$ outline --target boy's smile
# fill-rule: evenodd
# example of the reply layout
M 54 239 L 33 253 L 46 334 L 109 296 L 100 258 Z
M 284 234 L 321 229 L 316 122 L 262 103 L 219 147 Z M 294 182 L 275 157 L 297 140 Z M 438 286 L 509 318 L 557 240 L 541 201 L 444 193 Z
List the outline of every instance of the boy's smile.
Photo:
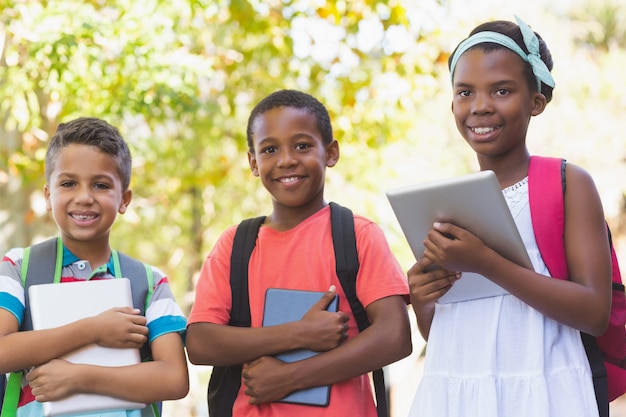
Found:
M 326 146 L 317 127 L 315 116 L 306 110 L 290 107 L 278 107 L 264 112 L 257 117 L 253 126 L 254 153 L 248 153 L 250 166 L 254 175 L 260 177 L 264 186 L 273 197 L 275 215 L 282 210 L 298 208 L 309 215 L 322 208 L 324 204 L 323 193 L 326 167 L 334 166 L 338 158 L 338 148 L 336 140 Z
M 89 242 L 99 242 L 108 246 L 108 235 L 117 213 L 124 213 L 133 193 L 129 190 L 122 192 L 122 185 L 115 160 L 109 155 L 92 146 L 76 144 L 71 144 L 61 150 L 54 164 L 49 183 L 44 186 L 47 210 L 51 212 L 61 232 L 64 243 L 75 254 L 81 251 L 77 248 Z

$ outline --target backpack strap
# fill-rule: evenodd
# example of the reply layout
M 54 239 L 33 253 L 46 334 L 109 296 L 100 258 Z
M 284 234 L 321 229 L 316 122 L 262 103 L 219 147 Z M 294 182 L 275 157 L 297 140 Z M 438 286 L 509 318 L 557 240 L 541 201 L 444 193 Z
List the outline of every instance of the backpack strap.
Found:
M 552 277 L 560 279 L 568 279 L 569 273 L 566 260 L 564 236 L 565 220 L 564 198 L 565 186 L 565 160 L 560 158 L 554 158 L 538 156 L 531 156 L 529 164 L 528 176 L 529 188 L 529 200 L 533 230 L 539 250 Z
M 248 268 L 250 258 L 256 244 L 259 229 L 265 220 L 265 216 L 260 216 L 255 218 L 243 220 L 238 227 L 234 238 L 230 266 L 231 267 L 230 280 L 232 295 L 232 303 L 230 325 L 241 327 L 249 327 L 251 319 L 250 316 L 248 282 Z
M 22 264 L 22 283 L 24 287 L 25 305 L 24 319 L 20 330 L 32 330 L 32 320 L 30 315 L 28 290 L 30 286 L 50 283 L 50 271 L 54 271 L 52 282 L 56 283 L 60 282 L 61 277 L 63 254 L 63 244 L 61 239 L 56 237 L 24 249 Z M 153 293 L 154 279 L 151 267 L 125 254 L 113 251 L 114 272 L 117 278 L 126 277 L 130 280 L 133 303 L 134 308 L 138 308 L 143 316 Z M 141 357 L 145 359 L 151 357 L 148 344 L 141 348 Z
M 365 309 L 357 297 L 356 290 L 356 277 L 360 266 L 358 258 L 355 235 L 353 214 L 351 210 L 332 202 L 330 203 L 331 219 L 331 228 L 336 264 L 336 272 L 350 305 L 356 320 L 359 331 L 365 330 L 370 324 Z
M 237 228 L 234 238 L 230 262 L 230 281 L 232 298 L 231 315 L 229 325 L 240 327 L 250 327 L 251 322 L 249 302 L 248 281 L 248 267 L 251 254 L 255 246 L 259 228 L 265 220 L 265 216 L 248 219 L 241 222 Z M 208 402 L 209 414 L 221 417 L 228 417 L 232 415 L 232 408 L 241 386 L 241 380 L 242 364 L 227 366 L 214 366 L 208 386 Z
M 564 240 L 565 220 L 564 194 L 566 189 L 565 170 L 566 160 L 559 158 L 532 156 L 530 160 L 528 176 L 529 182 L 529 200 L 533 229 L 538 247 L 544 261 L 552 277 L 567 280 L 569 276 Z M 596 339 L 592 336 L 581 332 L 581 337 L 590 365 L 596 399 L 600 417 L 608 417 L 609 413 L 608 382 L 607 373 L 602 353 Z
M 366 311 L 356 295 L 356 283 L 359 267 L 358 255 L 354 225 L 354 217 L 351 210 L 331 201 L 330 205 L 331 215 L 331 227 L 336 263 L 336 271 L 353 313 L 357 322 L 357 326 L 360 332 L 366 329 L 370 324 Z M 388 401 L 384 378 L 384 372 L 381 368 L 373 371 L 373 379 L 375 390 L 378 417 L 384 417 L 388 416 Z
M 133 306 L 141 311 L 141 315 L 145 315 L 145 313 L 152 296 L 154 287 L 154 278 L 152 268 L 148 265 L 122 253 L 116 252 L 117 256 L 114 256 L 114 264 L 115 273 L 121 275 L 118 277 L 126 277 L 131 281 Z
M 581 331 L 581 337 L 583 344 L 590 366 L 597 406 L 599 413 L 599 417 L 609 417 L 609 400 L 608 377 L 606 366 L 605 366 L 603 354 L 595 337 Z
M 130 279 L 133 307 L 140 310 L 140 314 L 144 317 L 153 293 L 154 285 L 154 278 L 152 269 L 149 265 L 122 253 L 113 250 L 114 271 L 116 278 L 120 278 L 124 277 Z M 143 361 L 147 361 L 152 359 L 151 348 L 149 343 L 145 343 L 140 349 L 140 356 Z
M 29 301 L 28 288 L 32 285 L 37 285 L 60 281 L 62 258 L 63 254 L 62 247 L 62 243 L 60 238 L 53 238 L 24 249 L 24 256 L 22 262 L 21 276 L 24 289 L 25 305 L 24 318 L 20 327 L 21 331 L 28 330 L 32 330 L 32 321 L 29 307 Z M 54 271 L 54 274 L 51 278 L 50 271 Z M 35 262 L 30 261 L 35 258 Z
M 17 412 L 21 388 L 22 372 L 14 372 L 10 373 L 7 381 L 6 382 L 6 390 L 4 396 L 0 413 L 0 417 L 15 417 Z M 5 377 L 3 374 L 2 376 L 3 380 Z

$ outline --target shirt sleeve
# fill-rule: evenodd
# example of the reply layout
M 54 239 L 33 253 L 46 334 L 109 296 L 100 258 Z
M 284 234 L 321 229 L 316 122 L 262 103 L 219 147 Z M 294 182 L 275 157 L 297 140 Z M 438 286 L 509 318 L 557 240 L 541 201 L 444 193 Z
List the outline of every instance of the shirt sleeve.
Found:
M 21 268 L 24 250 L 21 248 L 15 248 L 10 250 L 5 254 L 0 262 L 0 307 L 12 313 L 18 321 L 18 325 L 22 325 L 25 309 L 25 293 L 21 278 Z
M 188 323 L 203 322 L 208 322 L 218 324 L 229 324 L 232 302 L 232 295 L 230 285 L 230 259 L 236 226 L 233 226 L 225 231 L 219 239 L 204 263 L 202 267 L 196 287 L 194 304 L 191 311 Z
M 171 290 L 167 276 L 159 269 L 152 266 L 152 270 L 154 279 L 154 290 L 146 311 L 147 328 L 149 332 L 148 337 L 150 343 L 158 337 L 164 334 L 176 332 L 184 336 L 186 329 L 186 319 Z
M 355 229 L 360 266 L 357 278 L 357 296 L 365 308 L 373 302 L 385 297 L 397 295 L 403 296 L 408 303 L 409 288 L 406 275 L 392 252 L 382 229 L 375 223 L 360 216 L 355 216 Z

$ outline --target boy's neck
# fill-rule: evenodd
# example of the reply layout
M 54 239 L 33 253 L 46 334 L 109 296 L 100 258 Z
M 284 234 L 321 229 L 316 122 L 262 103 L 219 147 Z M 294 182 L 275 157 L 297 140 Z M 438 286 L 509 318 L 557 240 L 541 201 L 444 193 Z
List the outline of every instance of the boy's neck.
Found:
M 108 240 L 103 242 L 82 242 L 63 239 L 64 246 L 73 254 L 77 257 L 82 260 L 88 261 L 92 269 L 95 269 L 103 265 L 108 263 L 111 255 L 111 249 Z
M 284 231 L 292 229 L 314 214 L 321 210 L 329 204 L 322 200 L 321 203 L 307 205 L 293 208 L 280 205 L 274 202 L 273 207 L 273 212 L 269 215 L 265 221 L 264 226 L 270 227 L 279 231 Z

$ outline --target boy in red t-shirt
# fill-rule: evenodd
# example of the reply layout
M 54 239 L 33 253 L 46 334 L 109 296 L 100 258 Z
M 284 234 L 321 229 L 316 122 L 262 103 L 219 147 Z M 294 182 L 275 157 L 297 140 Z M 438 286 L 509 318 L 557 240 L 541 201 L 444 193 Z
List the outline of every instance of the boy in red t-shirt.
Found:
M 376 410 L 367 373 L 407 356 L 411 351 L 410 329 L 406 305 L 408 289 L 405 275 L 390 250 L 381 228 L 364 217 L 355 215 L 355 232 L 360 265 L 356 283 L 357 295 L 366 310 L 371 326 L 360 333 L 336 273 L 330 223 L 330 209 L 324 198 L 325 168 L 334 166 L 339 158 L 339 145 L 333 138 L 329 115 L 325 107 L 312 96 L 298 91 L 280 90 L 266 97 L 252 110 L 247 127 L 249 165 L 253 175 L 259 177 L 272 198 L 273 209 L 262 226 L 249 265 L 249 283 L 251 327 L 229 327 L 231 305 L 230 262 L 235 225 L 224 232 L 203 266 L 196 290 L 196 300 L 188 321 L 187 346 L 189 358 L 195 364 L 220 366 L 243 364 L 242 384 L 232 410 L 232 416 L 376 416 Z M 327 292 L 323 298 L 298 322 L 262 328 L 264 292 L 271 287 Z M 275 402 L 296 390 L 330 384 L 331 390 L 329 406 L 321 407 Z M 321 353 L 311 358 L 291 363 L 279 362 L 273 355 L 298 348 L 310 349 Z M 331 312 L 324 310 L 336 292 L 340 296 L 339 312 Z

